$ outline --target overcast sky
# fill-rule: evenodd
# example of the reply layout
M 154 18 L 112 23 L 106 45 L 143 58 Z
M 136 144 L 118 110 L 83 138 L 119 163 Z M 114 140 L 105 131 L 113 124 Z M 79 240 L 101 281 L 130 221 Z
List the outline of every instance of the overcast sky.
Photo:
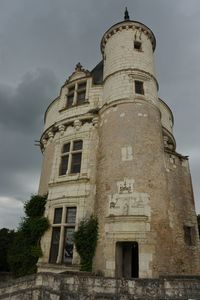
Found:
M 184 155 L 189 155 L 196 202 L 197 211 L 200 212 L 200 122 L 199 118 L 200 106 L 200 0 L 192 0 L 94 0 L 0 0 L 0 134 L 1 138 L 0 157 L 0 227 L 16 228 L 23 211 L 23 202 L 31 197 L 30 195 L 37 192 L 40 173 L 42 156 L 38 147 L 34 146 L 34 140 L 39 140 L 43 126 L 43 115 L 48 104 L 58 95 L 60 87 L 69 75 L 73 72 L 75 64 L 80 61 L 84 67 L 90 70 L 101 60 L 99 45 L 103 33 L 113 24 L 123 20 L 124 7 L 128 6 L 130 17 L 145 24 L 153 30 L 157 40 L 157 47 L 155 53 L 157 76 L 160 87 L 159 95 L 172 109 L 175 120 L 174 132 L 177 143 L 177 151 Z

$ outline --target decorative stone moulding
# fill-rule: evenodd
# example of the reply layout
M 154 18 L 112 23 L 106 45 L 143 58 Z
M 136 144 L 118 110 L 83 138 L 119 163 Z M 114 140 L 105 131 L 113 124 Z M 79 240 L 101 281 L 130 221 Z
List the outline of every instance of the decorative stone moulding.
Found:
M 47 139 L 45 138 L 43 138 L 41 142 L 42 142 L 43 149 L 44 148 L 46 148 L 47 144 Z
M 92 123 L 95 128 L 99 127 L 98 126 L 98 117 L 96 117 L 92 119 Z
M 88 70 L 84 69 L 82 65 L 79 63 L 78 63 L 75 68 L 75 70 L 68 78 L 65 83 L 66 84 L 71 83 L 72 81 L 87 77 L 91 76 L 90 72 Z
M 81 128 L 82 124 L 82 122 L 80 120 L 76 119 L 76 121 L 75 119 L 73 124 L 76 131 L 77 131 Z
M 60 126 L 59 124 L 58 129 L 61 135 L 63 135 L 65 130 L 65 126 L 63 124 L 61 125 Z
M 101 49 L 103 54 L 104 50 L 104 49 L 108 39 L 118 31 L 120 31 L 120 32 L 125 29 L 126 30 L 130 29 L 134 30 L 138 30 L 140 35 L 139 37 L 141 40 L 141 36 L 142 32 L 146 35 L 149 40 L 150 38 L 150 40 L 152 44 L 153 50 L 155 50 L 156 42 L 155 38 L 153 34 L 150 29 L 143 24 L 141 23 L 136 24 L 138 25 L 132 24 L 120 24 L 122 25 L 117 24 L 116 23 L 116 27 L 118 25 L 118 27 L 111 28 L 103 37 L 101 43 Z
M 168 142 L 169 138 L 167 136 L 163 136 L 163 140 L 165 148 L 166 147 L 168 147 Z
M 49 140 L 51 142 L 52 142 L 54 137 L 54 133 L 51 131 L 50 131 L 46 134 L 48 134 Z

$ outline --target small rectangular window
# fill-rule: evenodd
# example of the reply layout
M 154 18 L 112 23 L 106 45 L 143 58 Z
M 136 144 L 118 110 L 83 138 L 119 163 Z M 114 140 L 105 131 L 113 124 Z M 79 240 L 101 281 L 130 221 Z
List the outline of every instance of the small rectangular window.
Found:
M 50 255 L 49 262 L 52 263 L 56 263 L 57 261 L 59 245 L 60 237 L 60 227 L 55 227 L 54 229 L 53 227 L 52 234 L 51 244 Z
M 134 41 L 134 49 L 137 49 L 135 50 L 141 51 L 142 49 L 142 43 L 138 41 Z
M 80 150 L 82 149 L 82 142 L 83 144 L 82 140 L 77 140 L 79 141 L 74 141 L 73 144 L 73 151 Z
M 72 154 L 71 170 L 71 173 L 80 173 L 81 165 L 81 163 L 82 153 L 76 153 Z
M 75 224 L 76 220 L 76 207 L 68 207 L 67 210 L 66 219 L 66 223 L 71 224 Z
M 61 162 L 59 175 L 66 175 L 68 168 L 69 155 L 65 155 L 61 157 Z
M 141 81 L 135 81 L 135 93 L 138 94 L 144 95 L 144 93 L 143 82 Z
M 195 243 L 195 228 L 190 226 L 184 226 L 184 235 L 185 243 L 190 246 L 194 245 Z
M 62 219 L 62 208 L 55 208 L 54 215 L 54 222 L 52 223 L 56 224 L 60 224 Z

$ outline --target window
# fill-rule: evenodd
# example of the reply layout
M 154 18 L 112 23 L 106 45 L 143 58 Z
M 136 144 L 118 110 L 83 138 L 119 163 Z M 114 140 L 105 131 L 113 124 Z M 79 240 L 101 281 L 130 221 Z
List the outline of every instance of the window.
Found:
M 65 207 L 63 208 L 55 208 L 54 213 L 54 218 L 52 232 L 51 247 L 49 261 L 51 263 L 65 263 L 70 264 L 72 263 L 73 255 L 73 247 L 74 249 L 73 240 L 73 235 L 75 230 L 76 218 L 76 207 Z M 64 223 L 62 223 L 63 221 L 64 219 Z
M 134 41 L 134 49 L 139 50 L 137 51 L 142 51 L 142 43 L 138 41 Z
M 195 243 L 195 228 L 190 226 L 184 226 L 184 239 L 186 244 L 190 246 L 194 245 Z
M 67 100 L 67 108 L 68 108 L 72 107 L 74 99 L 75 89 L 75 85 L 73 86 L 68 89 Z
M 59 247 L 60 235 L 60 227 L 54 227 L 52 231 L 52 237 L 51 244 L 50 255 L 49 262 L 52 263 L 56 263 L 57 261 Z
M 85 99 L 86 89 L 86 82 L 82 82 L 84 83 L 80 83 L 78 84 L 77 95 L 77 105 L 84 103 Z
M 57 224 L 61 223 L 62 217 L 62 208 L 56 208 L 54 214 L 54 222 L 52 223 Z
M 63 260 L 63 262 L 67 263 L 71 263 L 73 256 L 73 235 L 75 230 L 76 216 L 76 207 L 67 207 L 66 214 L 66 219 L 64 243 Z
M 141 81 L 135 81 L 135 93 L 138 94 L 144 95 L 144 93 L 143 82 Z
M 59 175 L 73 174 L 80 173 L 81 167 L 82 153 L 83 141 L 81 140 L 76 140 L 78 141 L 73 141 L 69 143 L 63 145 L 61 157 L 61 161 L 60 166 Z
M 85 81 L 83 82 L 77 83 L 74 85 L 68 88 L 67 100 L 67 104 L 66 107 L 69 108 L 75 105 L 80 105 L 85 103 L 86 97 L 86 90 L 87 82 Z

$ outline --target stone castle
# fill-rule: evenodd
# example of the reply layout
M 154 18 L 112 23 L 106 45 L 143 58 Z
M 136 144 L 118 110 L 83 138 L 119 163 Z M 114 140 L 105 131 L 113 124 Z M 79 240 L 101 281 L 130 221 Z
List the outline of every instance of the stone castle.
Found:
M 39 191 L 41 195 L 48 193 L 45 215 L 49 218 L 51 226 L 41 240 L 43 256 L 38 263 L 38 271 L 59 273 L 67 271 L 78 271 L 80 260 L 73 243 L 73 233 L 78 227 L 79 222 L 93 214 L 98 217 L 99 227 L 98 243 L 93 263 L 93 271 L 106 277 L 145 278 L 155 278 L 168 275 L 185 275 L 200 274 L 200 248 L 191 179 L 188 158 L 176 152 L 176 143 L 173 133 L 173 115 L 166 103 L 158 97 L 158 82 L 156 78 L 154 60 L 154 51 L 156 47 L 156 40 L 152 31 L 145 25 L 139 22 L 130 20 L 126 9 L 124 20 L 114 25 L 105 32 L 101 41 L 102 61 L 91 71 L 86 70 L 79 63 L 61 88 L 59 96 L 50 104 L 45 113 L 45 125 L 41 140 L 41 147 L 43 154 L 43 163 Z

